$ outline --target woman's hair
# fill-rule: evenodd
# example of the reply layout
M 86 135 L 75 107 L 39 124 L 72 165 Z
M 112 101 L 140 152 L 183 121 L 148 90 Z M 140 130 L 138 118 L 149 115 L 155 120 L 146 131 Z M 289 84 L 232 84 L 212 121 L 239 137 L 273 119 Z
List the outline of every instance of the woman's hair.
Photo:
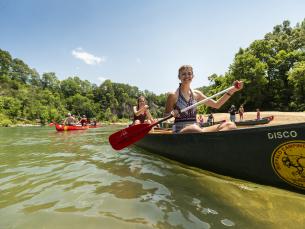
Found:
M 183 65 L 179 68 L 178 73 L 178 79 L 182 71 L 187 70 L 188 70 L 188 69 L 192 71 L 193 74 L 193 69 L 191 65 Z
M 137 109 L 139 109 L 139 106 L 140 100 L 144 100 L 145 102 L 145 97 L 143 96 L 139 96 L 137 100 Z

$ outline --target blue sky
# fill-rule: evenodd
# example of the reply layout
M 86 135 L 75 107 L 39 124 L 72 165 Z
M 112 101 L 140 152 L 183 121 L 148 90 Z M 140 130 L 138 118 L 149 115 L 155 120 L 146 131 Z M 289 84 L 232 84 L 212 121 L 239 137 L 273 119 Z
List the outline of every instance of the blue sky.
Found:
M 196 0 L 113 0 L 106 1 L 90 0 L 85 1 L 73 0 L 0 0 L 0 49 L 9 51 L 13 57 L 22 59 L 31 67 L 36 69 L 40 74 L 44 72 L 55 72 L 58 78 L 62 79 L 76 75 L 98 85 L 105 79 L 109 79 L 114 82 L 125 83 L 155 92 L 157 94 L 175 90 L 178 84 L 177 72 L 179 67 L 184 64 L 191 64 L 194 68 L 195 77 L 193 83 L 194 88 L 209 84 L 208 76 L 214 73 L 219 74 L 224 74 L 233 60 L 235 54 L 240 47 L 245 48 L 256 39 L 262 39 L 265 34 L 271 31 L 275 25 L 280 24 L 285 20 L 289 20 L 292 26 L 305 19 L 305 0 L 280 1 L 262 0 L 256 1 L 220 0 L 216 1 Z

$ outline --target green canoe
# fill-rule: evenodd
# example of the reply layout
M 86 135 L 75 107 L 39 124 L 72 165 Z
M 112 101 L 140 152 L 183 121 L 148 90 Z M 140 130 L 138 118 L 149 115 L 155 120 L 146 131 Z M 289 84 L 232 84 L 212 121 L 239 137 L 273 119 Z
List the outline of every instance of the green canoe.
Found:
M 266 117 L 259 119 L 248 120 L 238 121 L 234 123 L 238 126 L 247 126 L 256 125 L 267 124 L 273 120 L 274 118 L 274 116 L 269 116 L 267 117 Z
M 274 118 L 274 116 L 269 116 L 259 119 L 253 119 L 249 120 L 237 121 L 234 123 L 238 126 L 249 126 L 258 125 L 267 124 L 273 120 Z M 209 127 L 207 126 L 219 124 L 224 122 L 227 120 L 222 120 L 220 121 L 216 121 L 212 123 L 204 122 L 205 123 L 201 124 L 201 127 Z M 163 122 L 162 127 L 167 128 L 171 128 L 173 124 L 174 123 L 164 123 Z
M 272 126 L 258 126 L 229 131 L 201 133 L 173 134 L 169 131 L 165 131 L 159 130 L 148 134 L 142 139 L 134 144 L 150 152 L 193 166 L 220 174 L 250 181 L 293 191 L 305 194 L 305 123 L 298 123 L 296 124 L 291 124 Z

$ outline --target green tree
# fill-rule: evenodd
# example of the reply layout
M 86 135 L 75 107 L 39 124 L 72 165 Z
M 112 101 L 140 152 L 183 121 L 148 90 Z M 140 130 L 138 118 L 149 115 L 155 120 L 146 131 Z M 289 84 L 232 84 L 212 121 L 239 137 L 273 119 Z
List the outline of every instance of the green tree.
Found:
M 9 52 L 5 51 L 1 49 L 0 50 L 0 81 L 4 76 L 8 76 L 10 69 L 10 68 L 12 64 L 12 58 Z
M 26 83 L 28 82 L 30 74 L 31 74 L 31 70 L 28 65 L 27 65 L 21 60 L 17 58 L 14 58 L 11 65 L 12 70 L 10 72 L 11 77 L 13 80 L 17 80 L 25 84 Z
M 0 99 L 1 102 L 0 103 L 2 108 L 2 112 L 10 118 L 13 119 L 15 119 L 20 116 L 21 112 L 20 111 L 21 105 L 20 101 L 15 98 L 11 97 L 9 97 L 1 96 Z
M 301 111 L 305 111 L 305 61 L 303 61 L 295 64 L 295 66 L 289 71 L 289 75 L 288 77 L 289 83 L 293 88 L 293 99 L 290 103 L 291 108 L 295 110 Z
M 53 72 L 49 72 L 47 73 L 43 73 L 41 81 L 42 87 L 44 89 L 48 89 L 53 92 L 58 92 L 60 89 L 60 82 L 56 76 L 57 75 Z
M 258 58 L 249 52 L 246 51 L 242 54 L 236 56 L 234 62 L 230 67 L 230 72 L 228 78 L 232 78 L 231 83 L 235 80 L 240 80 L 244 81 L 244 85 L 245 89 L 238 95 L 243 97 L 245 101 L 241 103 L 248 103 L 248 106 L 252 107 L 253 110 L 256 107 L 262 107 L 264 102 L 265 86 L 268 82 L 266 78 L 267 65 L 259 60 Z
M 80 79 L 77 77 L 68 77 L 68 78 L 62 81 L 61 82 L 60 84 L 61 90 L 64 96 L 64 97 L 68 98 L 67 97 L 73 96 L 77 94 L 81 94 L 82 90 L 81 89 Z

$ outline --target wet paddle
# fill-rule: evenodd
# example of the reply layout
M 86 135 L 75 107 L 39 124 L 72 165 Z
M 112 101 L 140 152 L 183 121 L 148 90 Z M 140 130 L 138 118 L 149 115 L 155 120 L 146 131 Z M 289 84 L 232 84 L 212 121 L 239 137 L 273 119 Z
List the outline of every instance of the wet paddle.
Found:
M 111 144 L 112 148 L 116 150 L 120 150 L 138 141 L 144 137 L 153 127 L 173 117 L 173 114 L 172 114 L 152 124 L 142 124 L 130 126 L 114 133 L 109 137 L 109 143 Z M 227 92 L 234 88 L 240 88 L 240 84 L 237 80 L 233 87 L 232 86 L 211 96 L 204 99 L 190 106 L 185 108 L 180 111 L 182 113 L 199 105 L 211 99 Z

